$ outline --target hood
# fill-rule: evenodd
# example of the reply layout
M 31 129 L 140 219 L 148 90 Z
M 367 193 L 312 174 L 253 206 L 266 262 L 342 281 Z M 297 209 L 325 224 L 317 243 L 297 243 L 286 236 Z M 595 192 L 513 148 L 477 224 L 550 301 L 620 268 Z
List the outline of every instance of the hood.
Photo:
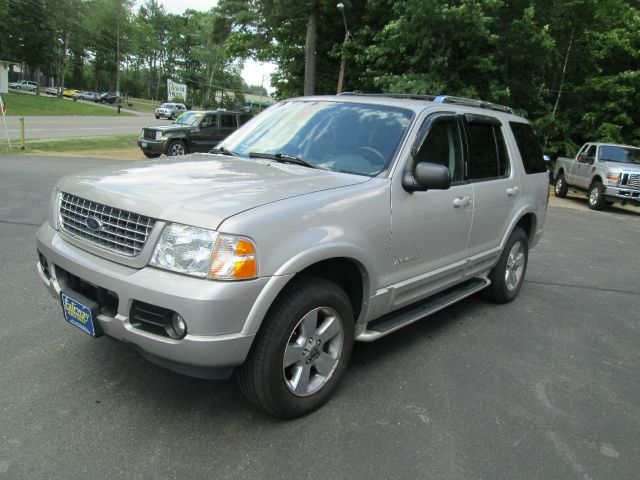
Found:
M 148 130 L 160 131 L 164 134 L 165 133 L 181 132 L 195 130 L 195 126 L 184 125 L 172 124 L 167 125 L 160 125 L 156 126 L 144 127 Z
M 57 188 L 62 191 L 95 202 L 162 220 L 215 229 L 227 218 L 241 212 L 266 204 L 302 195 L 324 190 L 344 187 L 368 181 L 369 177 L 332 172 L 258 159 L 250 159 L 208 154 L 194 154 L 181 157 L 132 163 L 125 166 L 117 165 L 79 175 L 65 177 L 58 182 Z
M 615 173 L 621 173 L 640 174 L 640 164 L 629 163 L 625 163 L 612 161 L 601 160 L 600 162 L 606 165 L 608 171 Z

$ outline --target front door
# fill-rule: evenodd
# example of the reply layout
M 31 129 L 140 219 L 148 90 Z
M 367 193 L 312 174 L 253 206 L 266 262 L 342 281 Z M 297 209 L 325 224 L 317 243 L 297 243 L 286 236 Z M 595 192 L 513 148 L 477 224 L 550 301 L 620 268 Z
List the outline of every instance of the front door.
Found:
M 191 132 L 191 139 L 192 151 L 197 152 L 209 152 L 218 142 L 218 136 L 217 132 L 218 130 L 217 115 L 213 113 L 211 114 L 206 114 L 196 129 Z
M 464 182 L 464 160 L 459 119 L 457 115 L 449 113 L 435 113 L 425 119 L 411 154 L 400 164 L 403 168 L 394 175 L 392 186 L 392 234 L 390 254 L 387 265 L 389 288 L 392 293 L 392 309 L 407 305 L 458 282 L 463 277 L 467 250 L 467 245 L 473 213 L 474 192 L 473 185 Z M 408 192 L 403 189 L 401 178 L 406 169 L 412 171 L 419 161 L 448 165 L 453 183 L 448 190 L 436 190 Z
M 582 188 L 588 188 L 590 183 L 591 173 L 596 156 L 596 145 L 590 145 L 588 149 L 578 156 L 578 161 L 576 162 L 577 168 L 574 180 L 574 184 Z

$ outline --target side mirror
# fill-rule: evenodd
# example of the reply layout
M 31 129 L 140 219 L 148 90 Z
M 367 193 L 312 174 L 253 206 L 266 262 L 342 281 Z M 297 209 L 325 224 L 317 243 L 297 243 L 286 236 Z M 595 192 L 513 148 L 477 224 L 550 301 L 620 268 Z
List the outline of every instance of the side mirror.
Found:
M 417 191 L 425 191 L 430 189 L 445 190 L 449 188 L 451 183 L 451 178 L 449 168 L 443 165 L 426 162 L 421 162 L 416 165 L 414 172 L 409 171 L 405 172 L 403 180 L 403 186 L 405 190 L 410 192 Z

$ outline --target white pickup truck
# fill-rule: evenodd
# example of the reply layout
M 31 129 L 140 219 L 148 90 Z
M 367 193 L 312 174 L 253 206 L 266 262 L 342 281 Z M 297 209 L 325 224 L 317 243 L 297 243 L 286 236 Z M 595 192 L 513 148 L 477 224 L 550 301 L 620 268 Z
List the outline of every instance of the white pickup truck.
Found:
M 623 145 L 596 143 L 585 143 L 574 159 L 559 157 L 554 170 L 555 186 L 555 195 L 561 198 L 565 197 L 570 189 L 576 192 L 587 192 L 589 208 L 600 211 L 607 204 L 619 203 L 623 205 L 630 204 L 634 206 L 640 206 L 640 148 Z

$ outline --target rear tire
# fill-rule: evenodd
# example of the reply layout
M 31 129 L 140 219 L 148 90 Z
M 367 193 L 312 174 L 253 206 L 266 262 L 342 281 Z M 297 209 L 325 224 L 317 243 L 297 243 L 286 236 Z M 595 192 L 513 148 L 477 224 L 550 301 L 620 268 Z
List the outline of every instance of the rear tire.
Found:
M 597 210 L 601 210 L 605 207 L 606 203 L 606 199 L 604 193 L 604 188 L 601 182 L 595 181 L 590 185 L 588 192 L 588 204 L 590 209 Z
M 511 234 L 507 242 L 500 258 L 498 262 L 489 275 L 492 284 L 484 290 L 484 297 L 498 303 L 506 303 L 512 301 L 517 295 L 521 287 L 525 277 L 528 260 L 529 239 L 522 228 L 516 227 Z
M 568 190 L 568 186 L 565 177 L 562 173 L 557 176 L 555 184 L 554 193 L 556 197 L 561 198 L 565 198 L 567 194 Z
M 305 415 L 317 409 L 329 399 L 345 371 L 352 351 L 354 338 L 354 320 L 352 306 L 345 292 L 334 283 L 323 278 L 306 276 L 295 280 L 280 296 L 271 308 L 255 340 L 251 351 L 245 362 L 236 372 L 237 383 L 244 396 L 257 407 L 276 417 L 291 418 Z

